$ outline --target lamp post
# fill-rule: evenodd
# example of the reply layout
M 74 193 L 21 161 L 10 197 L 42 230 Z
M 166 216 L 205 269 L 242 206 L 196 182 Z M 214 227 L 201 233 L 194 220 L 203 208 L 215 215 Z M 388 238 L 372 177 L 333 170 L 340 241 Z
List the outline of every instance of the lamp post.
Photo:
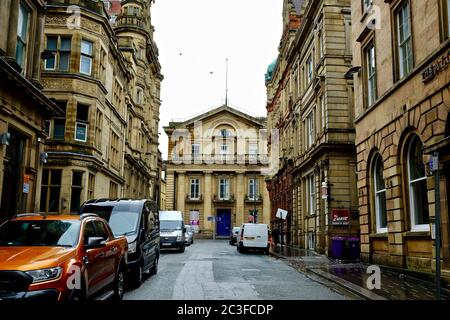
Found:
M 256 184 L 256 170 L 254 173 L 254 177 L 253 194 L 254 207 L 253 214 L 253 221 L 254 225 L 256 223 L 255 219 L 257 207 L 256 209 L 256 189 L 257 191 Z
M 431 168 L 434 173 L 435 183 L 435 221 L 434 225 L 435 233 L 435 240 L 436 272 L 435 277 L 436 287 L 436 299 L 441 301 L 441 280 L 440 282 L 441 268 L 440 257 L 441 243 L 440 220 L 441 220 L 440 213 L 440 183 L 439 160 L 439 154 L 436 150 L 433 155 L 432 162 L 432 168 Z

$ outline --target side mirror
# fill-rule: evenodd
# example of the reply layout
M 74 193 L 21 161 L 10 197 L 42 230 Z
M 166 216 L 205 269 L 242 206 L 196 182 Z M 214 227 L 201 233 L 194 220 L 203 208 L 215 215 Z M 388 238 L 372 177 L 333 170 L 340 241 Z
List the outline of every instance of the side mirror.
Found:
M 184 227 L 183 230 L 184 233 L 186 233 L 186 227 Z
M 98 248 L 102 247 L 106 245 L 106 242 L 104 238 L 100 237 L 89 237 L 86 245 L 85 246 L 86 249 L 91 249 Z

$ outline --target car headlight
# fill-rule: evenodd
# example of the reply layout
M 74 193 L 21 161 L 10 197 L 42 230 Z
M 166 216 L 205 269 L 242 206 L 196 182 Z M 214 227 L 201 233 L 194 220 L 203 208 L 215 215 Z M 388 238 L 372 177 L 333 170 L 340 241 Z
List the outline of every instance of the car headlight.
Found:
M 135 253 L 137 250 L 137 241 L 133 242 L 128 244 L 128 253 Z
M 177 235 L 177 241 L 181 241 L 182 239 L 182 235 Z
M 33 278 L 33 283 L 36 283 L 50 280 L 58 278 L 60 276 L 62 269 L 61 267 L 54 267 L 56 268 L 52 268 L 36 270 L 25 272 Z

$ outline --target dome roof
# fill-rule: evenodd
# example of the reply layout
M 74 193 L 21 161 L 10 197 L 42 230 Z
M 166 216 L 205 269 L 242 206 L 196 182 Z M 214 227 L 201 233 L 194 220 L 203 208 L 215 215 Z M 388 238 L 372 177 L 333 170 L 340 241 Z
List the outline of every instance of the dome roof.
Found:
M 265 80 L 268 81 L 272 80 L 273 75 L 278 61 L 278 59 L 275 59 L 268 67 L 267 71 L 265 75 Z

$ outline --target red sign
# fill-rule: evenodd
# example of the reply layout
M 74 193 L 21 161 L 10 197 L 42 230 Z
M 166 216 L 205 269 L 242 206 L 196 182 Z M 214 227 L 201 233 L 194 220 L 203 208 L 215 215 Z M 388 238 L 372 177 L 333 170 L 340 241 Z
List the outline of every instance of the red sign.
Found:
M 350 210 L 346 209 L 333 209 L 332 212 L 332 221 L 331 221 L 333 226 L 348 226 L 350 223 Z

